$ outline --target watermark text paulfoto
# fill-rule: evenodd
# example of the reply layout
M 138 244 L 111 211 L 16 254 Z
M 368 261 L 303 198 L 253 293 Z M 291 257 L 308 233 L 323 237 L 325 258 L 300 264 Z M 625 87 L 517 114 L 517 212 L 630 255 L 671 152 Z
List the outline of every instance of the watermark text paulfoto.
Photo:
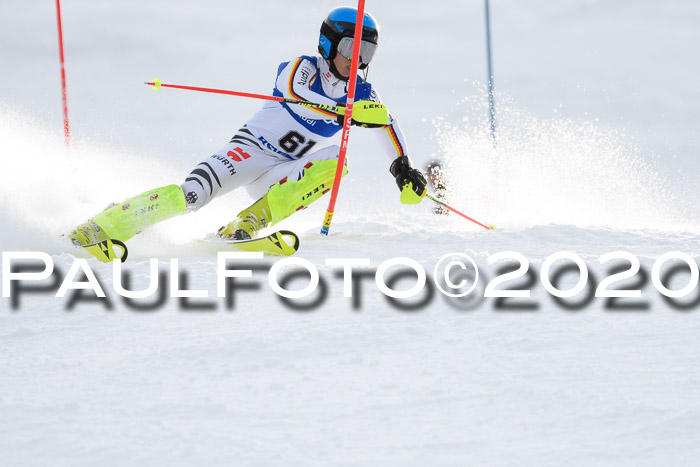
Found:
M 368 288 L 378 290 L 390 306 L 402 311 L 419 311 L 428 307 L 437 296 L 454 309 L 464 311 L 474 310 L 489 302 L 496 311 L 538 311 L 544 299 L 551 300 L 557 307 L 571 311 L 581 310 L 598 301 L 609 311 L 649 311 L 653 293 L 670 307 L 680 311 L 692 311 L 700 306 L 699 268 L 696 260 L 686 253 L 674 251 L 659 256 L 650 267 L 643 266 L 638 257 L 628 252 L 616 251 L 598 257 L 595 261 L 598 270 L 604 269 L 605 277 L 599 278 L 578 254 L 567 251 L 554 253 L 542 261 L 533 262 L 519 252 L 505 251 L 487 257 L 481 267 L 469 256 L 463 253 L 444 254 L 430 268 L 409 257 L 395 257 L 374 266 L 369 258 L 326 258 L 322 269 L 303 257 L 288 257 L 272 262 L 260 261 L 264 254 L 251 252 L 219 252 L 213 270 L 216 284 L 209 284 L 209 289 L 188 288 L 191 276 L 175 257 L 167 261 L 169 267 L 161 269 L 163 261 L 154 258 L 135 265 L 143 276 L 144 263 L 148 263 L 148 287 L 132 290 L 133 269 L 113 261 L 110 281 L 100 280 L 87 259 L 75 258 L 66 273 L 56 266 L 52 257 L 45 252 L 2 252 L 2 295 L 13 311 L 21 310 L 22 304 L 34 295 L 51 294 L 57 299 L 64 299 L 65 310 L 72 310 L 85 303 L 97 302 L 109 310 L 113 308 L 115 298 L 134 311 L 152 311 L 160 309 L 174 299 L 182 311 L 232 309 L 244 301 L 257 302 L 256 294 L 274 294 L 285 307 L 295 311 L 312 311 L 327 302 L 332 287 L 334 295 L 349 299 L 353 310 L 360 310 Z M 201 266 L 196 275 L 212 278 L 211 271 L 201 272 Z M 290 287 L 291 283 L 300 281 L 304 287 Z

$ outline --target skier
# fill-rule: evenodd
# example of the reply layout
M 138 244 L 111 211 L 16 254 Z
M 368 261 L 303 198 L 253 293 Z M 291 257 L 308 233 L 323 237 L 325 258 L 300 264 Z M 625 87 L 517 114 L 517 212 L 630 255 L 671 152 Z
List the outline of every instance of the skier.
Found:
M 243 186 L 256 201 L 238 214 L 236 219 L 218 230 L 218 235 L 226 239 L 241 240 L 255 238 L 259 230 L 275 224 L 318 199 L 332 188 L 340 148 L 331 140 L 342 128 L 353 47 L 353 39 L 357 10 L 349 6 L 332 9 L 321 26 L 318 48 L 319 56 L 302 56 L 279 65 L 273 95 L 333 106 L 334 111 L 269 101 L 236 133 L 228 144 L 199 164 L 179 186 L 175 184 L 151 190 L 111 206 L 74 230 L 69 236 L 76 246 L 91 245 L 111 238 L 124 242 L 152 224 L 201 208 L 216 196 Z M 389 114 L 372 85 L 366 81 L 367 70 L 378 45 L 378 24 L 369 13 L 364 13 L 359 69 L 364 70 L 365 80 L 358 76 L 352 123 L 377 133 L 384 151 L 393 159 L 389 169 L 401 192 L 400 201 L 405 204 L 417 204 L 426 194 L 426 181 L 421 172 L 413 168 L 407 155 L 405 139 L 397 121 Z
M 426 165 L 425 170 L 426 177 L 429 184 L 435 193 L 435 197 L 442 202 L 447 202 L 447 184 L 445 180 L 445 174 L 441 162 L 438 160 L 433 160 Z M 434 207 L 434 213 L 441 215 L 449 215 L 450 211 L 442 205 L 436 203 Z

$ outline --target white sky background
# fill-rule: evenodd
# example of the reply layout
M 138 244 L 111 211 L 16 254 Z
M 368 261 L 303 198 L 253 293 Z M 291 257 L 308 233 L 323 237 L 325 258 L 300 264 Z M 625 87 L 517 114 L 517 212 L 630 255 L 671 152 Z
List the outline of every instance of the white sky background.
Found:
M 269 94 L 278 62 L 315 50 L 320 21 L 336 1 L 195 2 L 65 1 L 63 8 L 70 114 L 74 136 L 159 156 L 193 161 L 217 148 L 262 103 L 249 99 L 172 91 L 154 94 L 141 83 L 157 76 L 164 81 Z M 661 158 L 664 166 L 699 173 L 694 151 L 700 140 L 697 79 L 700 8 L 695 1 L 570 0 L 558 2 L 535 0 L 496 0 L 492 2 L 494 67 L 497 92 L 520 109 L 545 119 L 557 112 L 575 120 L 596 120 L 600 125 L 630 132 L 650 154 Z M 380 48 L 369 76 L 408 134 L 413 157 L 420 162 L 431 154 L 432 119 L 453 111 L 458 100 L 475 94 L 472 83 L 486 81 L 483 1 L 366 2 L 382 27 Z M 55 8 L 52 2 L 3 0 L 0 4 L 0 58 L 4 71 L 0 76 L 0 101 L 41 116 L 49 124 L 60 124 L 61 110 Z

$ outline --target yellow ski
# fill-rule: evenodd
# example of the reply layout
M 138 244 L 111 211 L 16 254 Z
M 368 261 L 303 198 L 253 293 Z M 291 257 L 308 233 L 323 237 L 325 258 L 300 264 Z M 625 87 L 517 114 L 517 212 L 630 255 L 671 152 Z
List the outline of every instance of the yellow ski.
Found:
M 285 230 L 280 230 L 264 237 L 246 240 L 227 240 L 217 236 L 204 240 L 207 244 L 212 245 L 219 250 L 230 250 L 256 252 L 262 252 L 269 255 L 284 256 L 289 256 L 295 253 L 299 247 L 299 238 L 295 233 Z
M 97 258 L 101 262 L 107 263 L 117 259 L 121 259 L 121 262 L 125 262 L 128 254 L 128 251 L 124 243 L 115 239 L 109 239 L 94 244 L 86 245 L 81 247 Z M 118 249 L 115 251 L 115 246 Z

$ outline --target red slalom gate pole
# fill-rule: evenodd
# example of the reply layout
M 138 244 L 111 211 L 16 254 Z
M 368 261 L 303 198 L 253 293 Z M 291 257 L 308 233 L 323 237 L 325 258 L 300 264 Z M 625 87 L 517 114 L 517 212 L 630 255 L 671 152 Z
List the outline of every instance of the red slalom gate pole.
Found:
M 64 131 L 66 148 L 69 148 L 70 144 L 70 131 L 68 115 L 67 98 L 64 54 L 63 38 L 61 14 L 60 0 L 56 0 L 57 16 L 58 28 L 59 50 L 61 70 L 62 92 L 63 115 L 64 123 Z
M 336 172 L 329 203 L 321 231 L 321 234 L 328 235 L 334 211 L 342 175 L 348 144 L 356 86 L 357 74 L 359 63 L 360 48 L 362 36 L 364 11 L 365 0 L 358 0 L 357 12 L 353 42 L 353 54 L 351 62 L 351 68 L 349 80 L 349 86 L 346 104 L 346 112 L 344 118 L 341 142 Z

